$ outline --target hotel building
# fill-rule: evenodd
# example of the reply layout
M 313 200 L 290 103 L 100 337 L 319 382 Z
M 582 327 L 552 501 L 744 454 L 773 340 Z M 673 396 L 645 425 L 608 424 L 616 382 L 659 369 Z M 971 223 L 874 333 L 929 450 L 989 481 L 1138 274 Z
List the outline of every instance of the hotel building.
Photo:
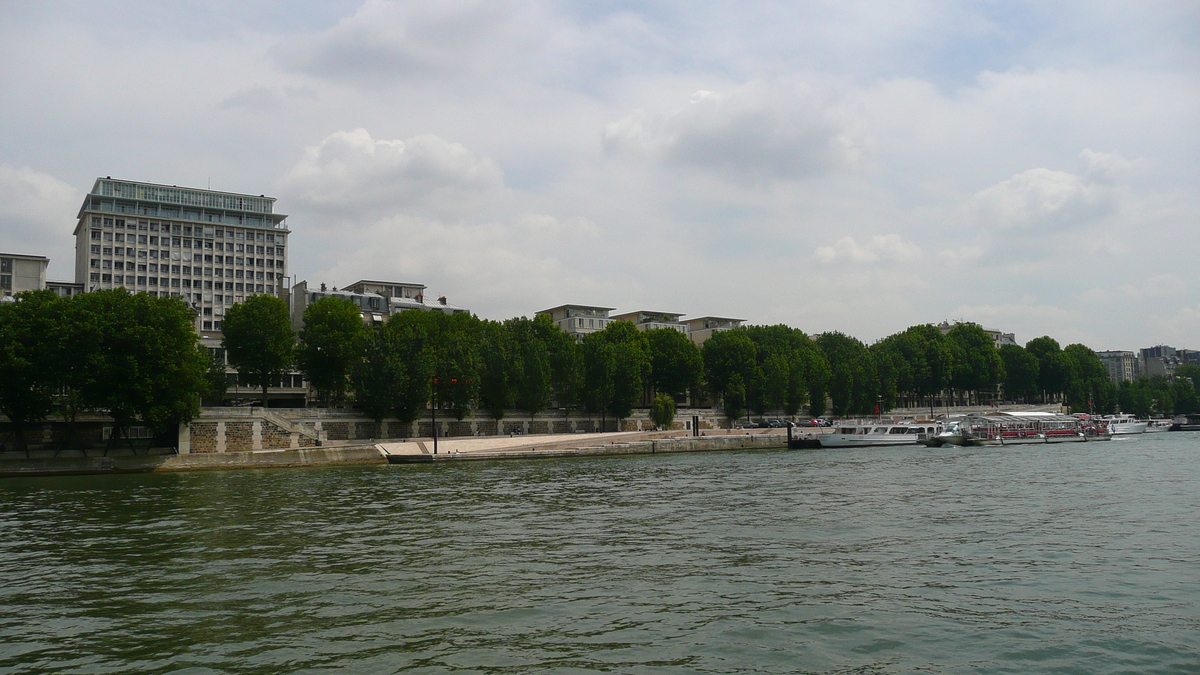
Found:
M 197 330 L 219 332 L 226 308 L 256 294 L 270 293 L 286 299 L 288 235 L 286 216 L 274 212 L 275 198 L 110 179 L 98 178 L 80 208 L 76 230 L 76 281 L 86 291 L 123 287 L 131 291 L 183 298 L 197 313 Z

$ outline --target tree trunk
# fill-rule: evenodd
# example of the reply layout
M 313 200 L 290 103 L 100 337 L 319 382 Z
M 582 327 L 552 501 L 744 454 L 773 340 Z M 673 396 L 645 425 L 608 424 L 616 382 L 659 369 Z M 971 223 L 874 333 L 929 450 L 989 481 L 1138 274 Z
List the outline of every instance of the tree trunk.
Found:
M 264 377 L 262 381 L 263 382 L 262 391 L 262 407 L 267 409 L 268 405 L 268 380 Z

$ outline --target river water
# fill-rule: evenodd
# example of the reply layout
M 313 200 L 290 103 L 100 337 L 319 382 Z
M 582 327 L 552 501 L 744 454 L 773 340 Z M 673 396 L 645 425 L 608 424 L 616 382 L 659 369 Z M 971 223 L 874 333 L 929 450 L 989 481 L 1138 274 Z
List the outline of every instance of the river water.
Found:
M 1198 673 L 1200 661 L 1200 436 L 1185 431 L 1098 443 L 982 449 L 867 449 L 776 451 L 146 475 L 0 479 L 0 673 L 796 673 Z

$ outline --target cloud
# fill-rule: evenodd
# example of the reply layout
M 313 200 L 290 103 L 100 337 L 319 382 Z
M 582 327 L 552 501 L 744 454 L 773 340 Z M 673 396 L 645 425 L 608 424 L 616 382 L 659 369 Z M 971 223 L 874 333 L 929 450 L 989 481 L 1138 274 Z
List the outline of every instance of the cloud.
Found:
M 797 179 L 821 174 L 854 161 L 859 148 L 824 96 L 809 87 L 755 83 L 726 96 L 702 89 L 692 95 L 689 105 L 669 113 L 652 113 L 641 109 L 604 127 L 601 144 L 608 153 L 645 156 L 669 165 L 694 167 L 716 171 L 738 181 L 757 181 L 775 179 Z
M 485 2 L 481 0 L 449 0 L 427 3 L 366 0 L 353 15 L 339 21 L 337 25 L 313 37 L 298 38 L 283 44 L 274 51 L 283 66 L 324 77 L 373 80 L 446 77 L 494 72 L 505 54 L 522 51 L 522 46 L 539 40 L 537 27 L 519 21 L 507 2 Z
M 25 166 L 19 168 L 0 163 L 0 251 L 46 256 L 51 259 L 51 278 L 73 278 L 74 240 L 69 236 L 74 228 L 75 217 L 82 202 L 83 193 L 53 176 Z
M 281 191 L 295 201 L 320 211 L 363 216 L 373 213 L 430 210 L 437 212 L 460 212 L 477 203 L 479 199 L 503 189 L 503 173 L 489 158 L 480 158 L 463 146 L 432 135 L 422 135 L 403 140 L 375 140 L 364 128 L 351 131 L 338 131 L 325 138 L 320 144 L 306 148 L 302 159 L 284 175 L 280 182 Z
M 921 258 L 921 249 L 916 245 L 905 240 L 898 234 L 874 235 L 862 246 L 852 237 L 847 236 L 840 239 L 831 246 L 818 247 L 814 254 L 815 259 L 824 264 L 844 263 L 863 264 L 873 264 L 885 262 L 911 262 Z
M 971 209 L 985 227 L 1002 230 L 1049 229 L 1055 230 L 1071 228 L 1102 215 L 1112 210 L 1111 196 L 1085 179 L 1071 173 L 1040 168 L 1027 170 L 1007 180 L 980 191 L 972 199 Z
M 224 108 L 240 108 L 260 112 L 276 112 L 288 101 L 297 99 L 312 100 L 317 97 L 316 93 L 312 88 L 305 86 L 268 86 L 260 84 L 235 92 L 222 101 L 220 105 Z

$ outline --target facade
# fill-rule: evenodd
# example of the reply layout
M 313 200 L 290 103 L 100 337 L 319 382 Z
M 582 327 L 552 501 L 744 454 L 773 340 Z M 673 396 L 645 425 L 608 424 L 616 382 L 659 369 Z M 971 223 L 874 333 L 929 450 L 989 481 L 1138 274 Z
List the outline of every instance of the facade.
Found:
M 316 289 L 309 289 L 307 281 L 302 281 L 291 288 L 291 317 L 293 329 L 298 331 L 303 328 L 303 313 L 309 305 L 324 297 L 338 297 L 349 301 L 358 306 L 365 325 L 377 325 L 386 322 L 391 315 L 408 310 L 439 311 L 448 314 L 469 313 L 468 309 L 448 303 L 445 296 L 441 296 L 434 302 L 424 303 L 423 291 L 427 287 L 417 284 L 402 284 L 394 282 L 376 282 L 360 281 L 339 291 L 336 287 L 329 291 L 323 283 Z
M 1115 384 L 1123 382 L 1130 382 L 1141 376 L 1141 364 L 1137 354 L 1131 351 L 1105 351 L 1096 352 L 1097 356 L 1106 367 L 1111 381 Z
M 11 296 L 24 291 L 45 289 L 46 285 L 46 269 L 50 260 L 43 256 L 38 256 L 4 253 L 0 253 L 0 297 Z
M 608 324 L 616 319 L 609 317 L 609 313 L 614 308 L 604 307 L 568 304 L 544 310 L 538 311 L 536 315 L 547 315 L 562 330 L 577 340 L 581 340 L 584 335 L 604 329 Z
M 182 298 L 198 312 L 197 328 L 202 331 L 219 331 L 226 308 L 256 294 L 268 293 L 286 297 L 288 237 L 286 216 L 274 212 L 275 198 L 118 180 L 98 178 L 79 210 L 76 231 L 76 282 L 86 291 L 123 287 L 131 291 Z
M 679 320 L 684 314 L 642 310 L 613 316 L 613 320 L 632 322 L 640 331 L 645 331 L 657 329 L 670 329 L 686 334 L 688 330 L 687 325 Z

